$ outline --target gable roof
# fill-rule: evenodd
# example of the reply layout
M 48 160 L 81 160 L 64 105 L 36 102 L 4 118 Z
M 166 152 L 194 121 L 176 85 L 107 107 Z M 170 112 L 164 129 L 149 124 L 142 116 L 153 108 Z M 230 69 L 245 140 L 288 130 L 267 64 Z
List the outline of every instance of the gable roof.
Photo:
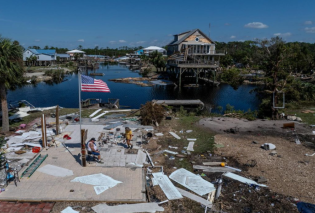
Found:
M 52 56 L 55 55 L 56 51 L 57 50 L 51 49 L 27 49 L 30 51 L 34 54 L 37 55 L 41 54 L 48 55 Z
M 202 35 L 213 43 L 214 43 L 213 41 L 200 30 L 199 29 L 196 29 L 192 30 L 189 32 L 179 40 L 177 41 L 173 41 L 167 45 L 175 45 L 179 44 L 185 40 L 190 36 L 196 32 L 197 31 L 199 31 Z M 176 35 L 178 35 L 185 34 L 183 33 L 179 34 Z

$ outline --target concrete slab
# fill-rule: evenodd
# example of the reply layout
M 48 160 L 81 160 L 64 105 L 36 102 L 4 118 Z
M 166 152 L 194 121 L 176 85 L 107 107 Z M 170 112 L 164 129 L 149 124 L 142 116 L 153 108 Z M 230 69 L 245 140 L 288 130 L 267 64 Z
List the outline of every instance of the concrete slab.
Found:
M 80 164 L 80 149 L 76 147 L 73 153 L 65 152 L 65 148 L 60 147 L 58 148 L 51 148 L 40 153 L 49 155 L 39 168 L 41 168 L 48 164 L 61 167 L 67 169 L 72 170 L 74 175 L 60 178 L 36 171 L 30 178 L 22 178 L 17 188 L 12 182 L 7 188 L 5 192 L 0 193 L 0 200 L 14 200 L 23 201 L 27 200 L 32 201 L 92 201 L 115 202 L 146 202 L 146 195 L 141 191 L 145 191 L 144 182 L 144 174 L 142 168 L 108 167 L 82 167 Z M 89 185 L 73 182 L 69 182 L 76 177 L 98 173 L 101 173 L 123 183 L 111 188 L 98 195 L 95 193 L 94 188 Z
M 71 176 L 73 175 L 73 171 L 71 170 L 56 166 L 48 164 L 49 165 L 46 165 L 38 169 L 37 171 L 50 175 L 57 177 L 62 177 Z

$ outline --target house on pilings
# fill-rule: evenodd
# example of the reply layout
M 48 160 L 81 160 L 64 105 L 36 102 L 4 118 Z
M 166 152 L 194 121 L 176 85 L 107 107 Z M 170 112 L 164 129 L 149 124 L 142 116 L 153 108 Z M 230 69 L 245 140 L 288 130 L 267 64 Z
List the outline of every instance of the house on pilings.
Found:
M 196 86 L 200 80 L 216 85 L 220 84 L 215 79 L 217 68 L 219 67 L 219 63 L 220 57 L 225 55 L 224 51 L 217 51 L 215 48 L 215 42 L 205 35 L 202 31 L 198 29 L 193 30 L 174 35 L 174 40 L 168 44 L 168 48 L 167 53 L 169 57 L 167 63 L 169 71 L 174 73 L 178 76 L 179 80 L 179 86 L 181 86 L 182 77 L 186 78 L 191 77 L 196 78 Z

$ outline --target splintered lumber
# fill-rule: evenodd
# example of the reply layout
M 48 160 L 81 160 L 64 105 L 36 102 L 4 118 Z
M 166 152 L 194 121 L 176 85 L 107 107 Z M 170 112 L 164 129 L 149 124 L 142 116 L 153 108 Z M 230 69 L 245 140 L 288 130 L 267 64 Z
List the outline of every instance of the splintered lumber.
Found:
M 219 167 L 210 167 L 199 165 L 193 165 L 193 169 L 197 169 L 202 170 L 206 172 L 235 172 L 235 170 L 229 168 Z
M 203 165 L 208 166 L 216 166 L 221 165 L 222 162 L 203 162 Z M 226 162 L 225 164 L 227 164 Z
M 176 187 L 178 191 L 179 191 L 181 195 L 197 202 L 201 204 L 206 206 L 207 207 L 211 209 L 212 207 L 212 203 L 211 205 L 210 201 L 203 199 L 203 198 L 193 194 L 177 187 Z

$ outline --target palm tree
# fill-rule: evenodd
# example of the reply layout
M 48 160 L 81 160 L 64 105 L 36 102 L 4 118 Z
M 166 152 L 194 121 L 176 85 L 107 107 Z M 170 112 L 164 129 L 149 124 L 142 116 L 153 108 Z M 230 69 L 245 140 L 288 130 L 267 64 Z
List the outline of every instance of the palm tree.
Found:
M 6 92 L 7 89 L 11 89 L 19 85 L 22 79 L 24 70 L 23 71 L 22 49 L 20 45 L 13 44 L 11 40 L 0 36 L 0 95 L 2 110 L 2 132 L 9 132 L 9 121 L 7 101 Z

